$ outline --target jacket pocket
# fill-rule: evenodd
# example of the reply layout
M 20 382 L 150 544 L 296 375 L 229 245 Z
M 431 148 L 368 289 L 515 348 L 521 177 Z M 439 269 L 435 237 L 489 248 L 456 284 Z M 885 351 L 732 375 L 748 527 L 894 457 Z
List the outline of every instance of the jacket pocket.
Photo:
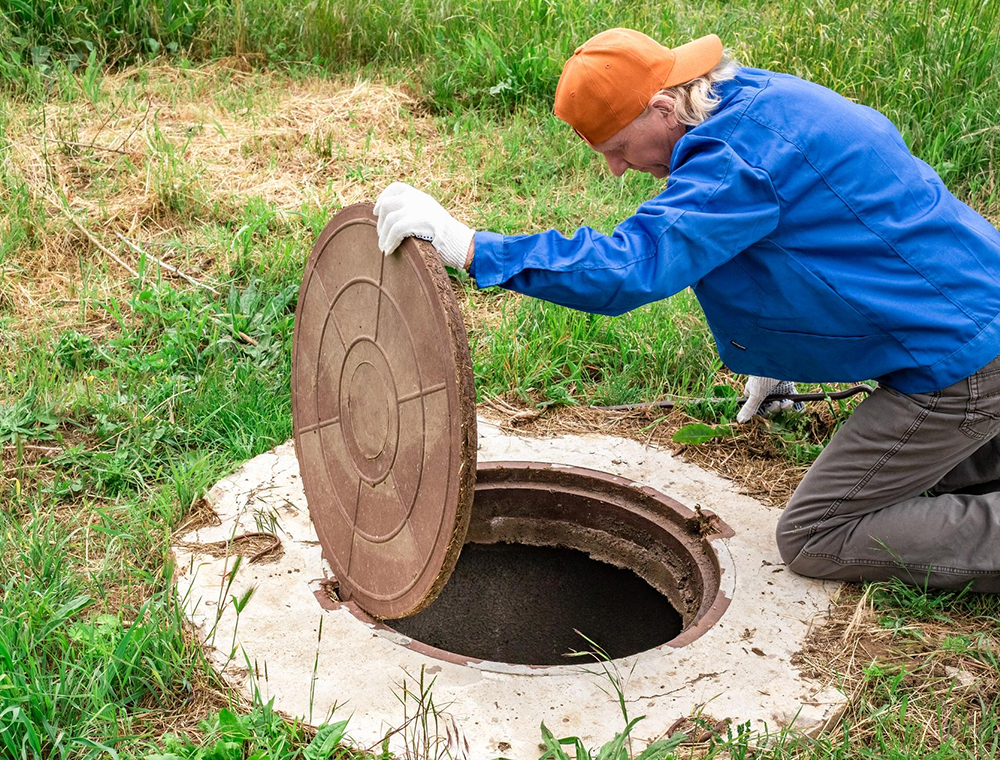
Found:
M 879 376 L 885 365 L 894 363 L 893 344 L 882 335 L 832 336 L 798 332 L 771 330 L 757 327 L 748 337 L 748 352 L 759 356 L 761 360 L 771 371 L 764 374 L 781 379 L 818 383 L 829 382 L 855 382 Z

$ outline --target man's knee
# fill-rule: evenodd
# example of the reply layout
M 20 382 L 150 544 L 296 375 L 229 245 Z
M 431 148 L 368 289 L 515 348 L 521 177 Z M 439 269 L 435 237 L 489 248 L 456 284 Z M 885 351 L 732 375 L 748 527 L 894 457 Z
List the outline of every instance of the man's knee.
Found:
M 824 505 L 815 501 L 809 503 L 797 493 L 789 502 L 778 521 L 776 529 L 776 542 L 781 557 L 787 568 L 799 575 L 812 578 L 827 579 L 843 577 L 843 569 L 834 558 L 827 553 L 830 540 L 836 541 L 832 532 L 839 530 L 816 517 L 826 513 Z
M 777 547 L 781 557 L 786 566 L 795 569 L 793 565 L 804 549 L 806 544 L 814 532 L 814 526 L 803 519 L 806 513 L 812 511 L 805 508 L 797 490 L 788 502 L 777 523 L 775 535 Z

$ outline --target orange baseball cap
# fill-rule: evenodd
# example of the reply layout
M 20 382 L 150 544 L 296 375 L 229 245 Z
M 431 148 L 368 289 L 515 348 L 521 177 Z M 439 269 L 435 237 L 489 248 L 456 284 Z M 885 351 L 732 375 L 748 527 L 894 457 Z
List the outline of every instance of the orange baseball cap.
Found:
M 665 47 L 646 35 L 630 29 L 616 28 L 599 33 L 579 47 L 565 64 L 556 89 L 554 108 L 555 115 L 568 123 L 591 145 L 602 143 L 624 128 L 645 109 L 653 95 L 660 90 L 687 82 L 712 70 L 721 59 L 723 47 L 719 36 L 711 34 L 672 49 Z

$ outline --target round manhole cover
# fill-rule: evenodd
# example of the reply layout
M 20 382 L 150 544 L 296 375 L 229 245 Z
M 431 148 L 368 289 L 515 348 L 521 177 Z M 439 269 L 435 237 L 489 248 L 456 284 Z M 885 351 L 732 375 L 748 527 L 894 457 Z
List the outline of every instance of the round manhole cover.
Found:
M 292 381 L 293 414 L 296 449 L 310 513 L 325 554 L 340 582 L 341 594 L 377 617 L 396 618 L 416 614 L 437 596 L 455 567 L 468 528 L 476 469 L 476 426 L 474 385 L 466 331 L 445 271 L 431 245 L 409 238 L 392 256 L 384 257 L 378 249 L 376 223 L 369 204 L 359 204 L 339 212 L 320 235 L 306 266 L 299 297 L 294 334 Z

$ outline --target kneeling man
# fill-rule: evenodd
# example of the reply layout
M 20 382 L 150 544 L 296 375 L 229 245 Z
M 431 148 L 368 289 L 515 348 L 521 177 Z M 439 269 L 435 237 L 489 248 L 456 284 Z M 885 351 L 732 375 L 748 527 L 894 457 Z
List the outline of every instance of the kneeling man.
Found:
M 430 239 L 447 265 L 467 268 L 480 287 L 496 285 L 586 312 L 615 315 L 692 287 L 706 315 L 723 361 L 735 372 L 751 375 L 743 421 L 781 380 L 816 382 L 878 380 L 879 387 L 849 418 L 814 463 L 784 510 L 776 532 L 781 555 L 791 569 L 806 576 L 854 581 L 895 578 L 932 587 L 1000 592 L 1000 231 L 950 193 L 932 168 L 911 154 L 894 125 L 878 112 L 794 76 L 737 66 L 714 34 L 671 49 L 634 30 L 612 29 L 589 39 L 566 63 L 555 94 L 555 113 L 604 158 L 615 176 L 630 168 L 668 179 L 665 189 L 606 236 L 584 226 L 569 239 L 556 231 L 508 236 L 468 229 L 426 194 L 398 182 L 383 191 L 376 205 L 381 249 L 389 255 L 406 235 Z

